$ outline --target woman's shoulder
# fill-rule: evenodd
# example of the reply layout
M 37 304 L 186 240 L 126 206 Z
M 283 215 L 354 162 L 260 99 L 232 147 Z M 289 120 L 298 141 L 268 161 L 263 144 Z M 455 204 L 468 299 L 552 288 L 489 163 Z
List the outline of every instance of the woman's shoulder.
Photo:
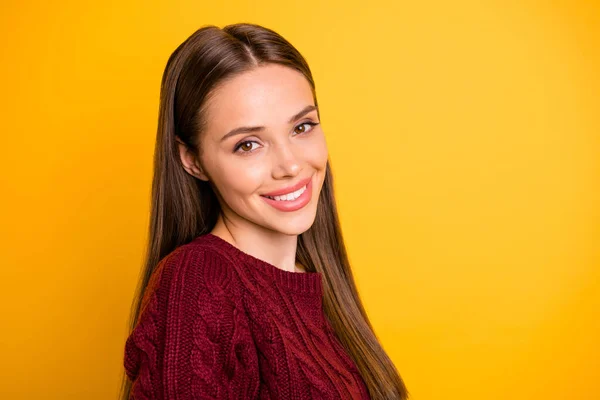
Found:
M 175 312 L 174 308 L 178 308 L 177 313 L 196 312 L 197 306 L 203 306 L 202 299 L 207 296 L 215 302 L 237 303 L 237 297 L 238 289 L 236 285 L 235 263 L 233 257 L 212 244 L 201 235 L 193 240 L 177 247 L 161 259 L 151 273 L 141 300 L 140 314 L 149 314 L 154 318 L 164 318 L 166 314 Z
M 200 240 L 195 240 L 177 247 L 160 260 L 151 274 L 142 297 L 140 309 L 140 319 L 164 320 L 168 315 L 180 317 L 198 313 L 198 308 L 205 308 L 201 312 L 210 312 L 209 305 L 230 304 L 237 304 L 236 288 L 233 261 L 228 255 L 204 242 L 200 236 Z M 210 304 L 205 301 L 210 298 Z
M 187 243 L 179 246 L 160 260 L 153 273 L 154 279 L 157 283 L 156 287 L 169 288 L 169 291 L 180 290 L 181 286 L 190 284 L 196 288 L 200 286 L 216 289 L 226 289 L 231 285 L 234 278 L 234 271 L 235 260 L 226 252 L 207 239 L 206 235 L 202 235 Z
M 203 242 L 196 240 L 178 247 L 162 258 L 154 270 L 146 290 L 140 315 L 135 328 L 126 341 L 124 364 L 129 378 L 138 382 L 138 391 L 153 390 L 153 385 L 142 388 L 151 379 L 157 379 L 156 386 L 165 383 L 171 388 L 200 371 L 203 376 L 197 376 L 200 385 L 208 372 L 221 374 L 221 365 L 218 361 L 221 357 L 229 359 L 230 343 L 236 332 L 236 340 L 251 343 L 251 334 L 240 336 L 240 326 L 248 326 L 241 322 L 242 313 L 237 312 L 239 300 L 234 294 L 235 282 L 230 259 L 227 255 Z M 222 381 L 225 375 L 218 375 L 211 383 Z M 161 359 L 168 365 L 161 365 Z

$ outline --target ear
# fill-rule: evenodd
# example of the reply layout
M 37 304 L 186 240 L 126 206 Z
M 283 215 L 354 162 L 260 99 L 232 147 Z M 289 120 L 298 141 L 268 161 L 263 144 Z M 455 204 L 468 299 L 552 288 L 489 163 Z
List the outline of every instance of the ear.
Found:
M 176 140 L 178 144 L 179 152 L 181 161 L 184 168 L 189 174 L 201 180 L 208 181 L 210 180 L 206 175 L 201 167 L 198 159 L 193 151 L 176 135 Z

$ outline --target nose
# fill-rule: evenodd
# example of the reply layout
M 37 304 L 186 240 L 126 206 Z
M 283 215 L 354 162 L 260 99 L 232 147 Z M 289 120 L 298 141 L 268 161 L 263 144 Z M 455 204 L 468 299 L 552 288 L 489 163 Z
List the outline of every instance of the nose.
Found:
M 300 155 L 295 153 L 303 150 L 299 148 L 294 148 L 290 143 L 287 143 L 275 146 L 274 156 L 273 179 L 280 179 L 286 177 L 292 177 L 297 176 L 301 169 Z

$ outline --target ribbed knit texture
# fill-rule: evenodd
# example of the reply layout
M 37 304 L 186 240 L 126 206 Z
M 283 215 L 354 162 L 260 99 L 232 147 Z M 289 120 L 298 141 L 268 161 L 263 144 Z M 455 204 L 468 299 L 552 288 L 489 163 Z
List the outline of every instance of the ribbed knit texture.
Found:
M 130 399 L 214 399 L 260 399 L 370 399 L 367 389 L 355 365 L 341 344 L 324 313 L 322 299 L 322 274 L 317 272 L 288 272 L 250 255 L 217 236 L 207 233 L 176 249 L 160 261 L 151 278 L 142 300 L 141 310 L 136 327 L 126 341 L 124 364 L 127 375 L 133 382 Z

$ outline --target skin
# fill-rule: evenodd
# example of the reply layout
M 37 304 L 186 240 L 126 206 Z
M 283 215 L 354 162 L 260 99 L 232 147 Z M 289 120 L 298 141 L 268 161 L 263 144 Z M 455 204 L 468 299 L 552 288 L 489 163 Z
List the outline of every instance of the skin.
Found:
M 314 105 L 313 96 L 309 83 L 301 73 L 288 67 L 270 64 L 253 69 L 238 76 L 218 87 L 207 104 L 207 125 L 200 138 L 201 153 L 200 160 L 178 138 L 181 161 L 186 171 L 197 178 L 210 182 L 217 195 L 223 211 L 211 233 L 227 241 L 246 253 L 265 261 L 283 270 L 293 272 L 306 272 L 296 260 L 297 237 L 312 226 L 316 215 L 317 205 L 325 175 L 328 153 L 325 137 L 315 109 L 290 124 L 289 119 L 307 106 Z M 271 206 L 260 195 L 292 185 L 307 177 L 311 177 L 313 188 L 311 201 L 302 209 L 290 212 L 283 212 Z M 227 132 L 242 126 L 264 126 L 264 130 L 236 135 L 221 141 Z M 305 122 L 318 123 L 313 127 Z

